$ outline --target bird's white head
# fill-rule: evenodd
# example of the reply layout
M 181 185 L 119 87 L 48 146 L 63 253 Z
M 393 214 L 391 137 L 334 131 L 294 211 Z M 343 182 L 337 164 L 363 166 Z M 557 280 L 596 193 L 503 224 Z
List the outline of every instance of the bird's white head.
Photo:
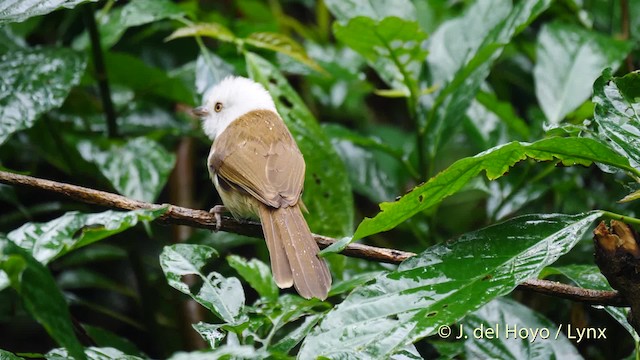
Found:
M 218 136 L 236 119 L 249 112 L 259 110 L 268 110 L 278 113 L 272 98 L 266 89 L 260 84 L 250 79 L 242 77 L 228 76 L 205 92 L 204 99 L 204 104 L 193 111 L 195 115 L 201 117 L 203 121 L 203 129 L 206 134 L 212 141 Z

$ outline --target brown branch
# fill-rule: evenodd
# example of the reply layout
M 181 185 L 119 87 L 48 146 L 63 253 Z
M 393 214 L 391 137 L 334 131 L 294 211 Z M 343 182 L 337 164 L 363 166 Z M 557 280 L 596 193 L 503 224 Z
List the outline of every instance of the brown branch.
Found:
M 125 210 L 150 209 L 159 209 L 167 206 L 165 214 L 159 218 L 161 222 L 214 230 L 216 226 L 215 217 L 207 211 L 191 209 L 168 204 L 158 205 L 130 199 L 120 195 L 79 186 L 22 175 L 0 171 L 0 183 L 25 186 L 59 193 L 76 200 L 87 203 Z M 518 289 L 531 291 L 595 305 L 627 306 L 628 302 L 615 291 L 590 290 L 546 280 L 530 279 L 519 285 Z M 411 252 L 377 247 L 356 243 L 351 243 L 340 253 L 347 256 L 387 263 L 397 264 L 417 254 Z M 251 221 L 240 222 L 230 217 L 223 216 L 220 226 L 220 230 L 253 237 L 262 237 L 262 230 L 259 223 Z M 315 239 L 321 248 L 325 248 L 337 241 L 333 238 L 314 234 Z

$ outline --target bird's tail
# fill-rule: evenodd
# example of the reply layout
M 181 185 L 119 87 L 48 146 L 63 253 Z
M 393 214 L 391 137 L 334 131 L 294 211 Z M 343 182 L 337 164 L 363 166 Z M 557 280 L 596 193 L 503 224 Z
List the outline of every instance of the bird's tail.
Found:
M 331 276 L 325 262 L 317 256 L 319 248 L 315 241 L 298 205 L 288 207 L 276 208 L 261 205 L 259 213 L 267 246 L 270 254 L 271 266 L 276 285 L 281 288 L 287 288 L 293 285 L 301 296 L 308 299 L 315 297 L 322 300 L 326 299 L 329 290 L 331 286 Z

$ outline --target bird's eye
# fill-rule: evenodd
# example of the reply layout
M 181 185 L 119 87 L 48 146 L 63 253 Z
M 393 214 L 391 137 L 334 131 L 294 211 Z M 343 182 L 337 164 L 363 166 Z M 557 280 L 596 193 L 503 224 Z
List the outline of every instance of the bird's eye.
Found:
M 214 107 L 214 109 L 216 112 L 220 112 L 221 111 L 223 107 L 222 103 L 218 102 L 217 102 Z

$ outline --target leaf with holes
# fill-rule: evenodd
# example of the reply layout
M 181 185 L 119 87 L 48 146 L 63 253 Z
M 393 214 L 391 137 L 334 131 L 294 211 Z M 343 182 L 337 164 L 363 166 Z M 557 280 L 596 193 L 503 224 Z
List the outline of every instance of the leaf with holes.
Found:
M 226 278 L 215 271 L 205 275 L 202 271 L 203 267 L 213 258 L 217 258 L 218 254 L 214 249 L 207 246 L 187 244 L 176 244 L 164 248 L 160 256 L 160 264 L 170 286 L 190 296 L 225 322 L 232 325 L 239 325 L 247 319 L 243 311 L 245 298 L 243 289 L 239 280 L 233 277 Z M 203 283 L 194 293 L 188 284 L 183 281 L 184 275 L 195 275 Z
M 601 213 L 595 211 L 574 215 L 526 215 L 473 232 L 465 234 L 455 240 L 434 246 L 402 263 L 397 269 L 377 278 L 372 282 L 355 289 L 344 301 L 328 312 L 317 328 L 304 341 L 298 355 L 301 359 L 321 356 L 329 358 L 386 358 L 406 345 L 436 332 L 439 326 L 451 324 L 496 297 L 509 293 L 520 283 L 529 278 L 537 276 L 542 269 L 570 250 L 581 239 Z
M 493 180 L 502 176 L 517 162 L 530 158 L 540 161 L 551 161 L 558 158 L 564 165 L 580 165 L 587 166 L 597 162 L 625 170 L 638 176 L 640 172 L 629 165 L 628 160 L 619 155 L 607 146 L 593 139 L 581 138 L 548 138 L 532 143 L 513 142 L 495 147 L 472 157 L 464 158 L 456 162 L 425 183 L 416 187 L 396 201 L 392 202 L 384 202 L 379 204 L 381 211 L 373 218 L 365 218 L 358 227 L 353 239 L 357 239 L 391 229 L 418 213 L 438 204 L 445 198 L 457 192 L 474 177 L 484 170 L 488 179 Z

